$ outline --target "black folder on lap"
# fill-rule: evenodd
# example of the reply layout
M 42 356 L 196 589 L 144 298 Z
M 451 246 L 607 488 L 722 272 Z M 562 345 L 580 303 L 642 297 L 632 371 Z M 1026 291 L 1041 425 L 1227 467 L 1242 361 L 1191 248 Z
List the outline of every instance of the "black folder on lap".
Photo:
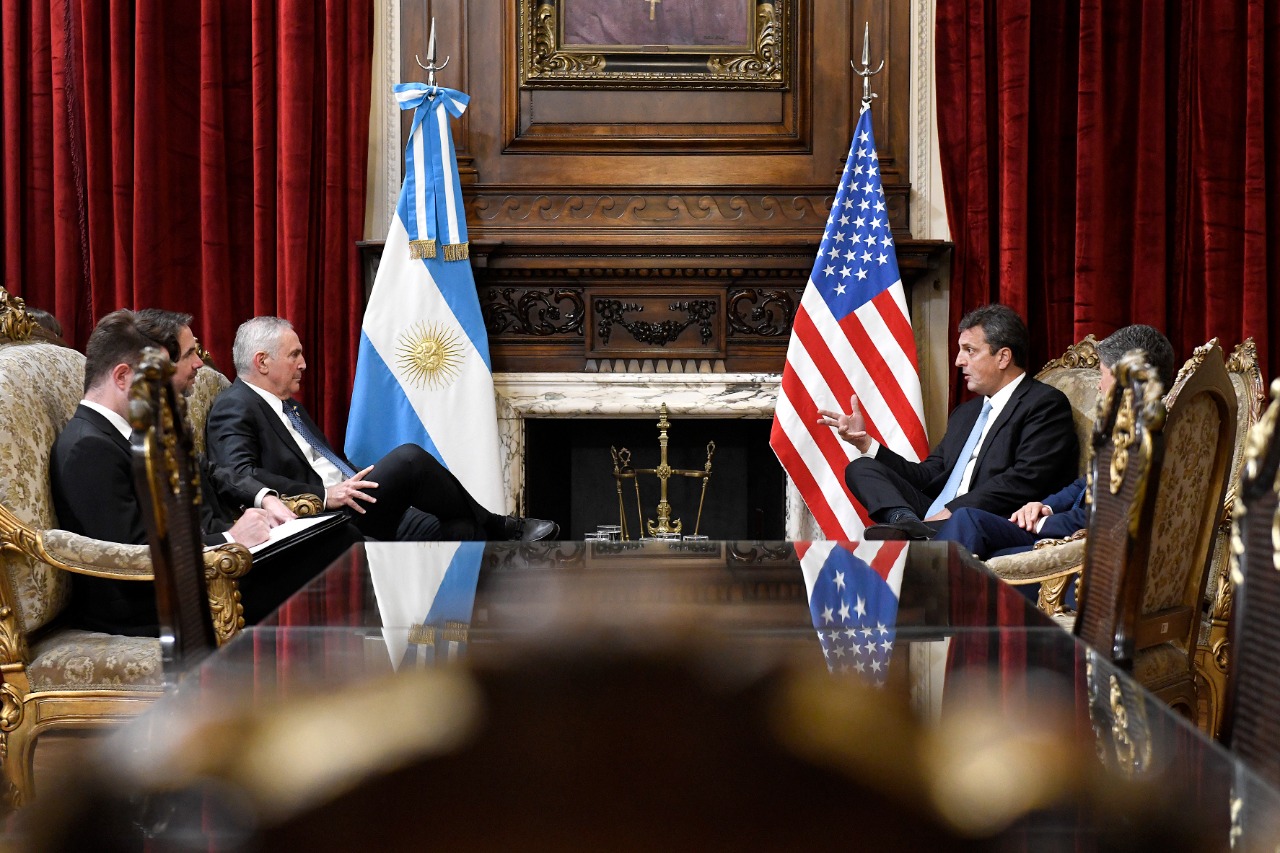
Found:
M 272 529 L 270 539 L 249 549 L 255 561 L 278 554 L 301 542 L 309 540 L 337 526 L 346 520 L 346 515 L 341 512 L 336 512 L 293 519 Z

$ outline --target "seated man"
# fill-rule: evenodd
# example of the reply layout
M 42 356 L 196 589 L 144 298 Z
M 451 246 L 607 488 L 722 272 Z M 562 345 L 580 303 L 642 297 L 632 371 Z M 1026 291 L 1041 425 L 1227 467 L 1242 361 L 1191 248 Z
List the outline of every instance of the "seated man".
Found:
M 134 487 L 127 415 L 131 384 L 143 348 L 152 343 L 140 333 L 135 312 L 121 309 L 101 319 L 86 345 L 85 395 L 70 422 L 59 435 L 51 452 L 50 473 L 55 510 L 62 526 L 70 531 L 107 541 L 135 544 L 146 543 L 139 496 Z M 154 590 L 151 584 L 73 575 L 73 623 L 91 630 L 140 635 L 159 633 Z M 265 509 L 249 509 L 237 520 L 215 516 L 211 509 L 202 515 L 206 546 L 234 542 L 250 546 L 266 541 L 275 522 Z M 321 568 L 349 545 L 350 541 L 336 543 L 331 553 L 316 568 Z M 251 581 L 245 588 L 246 605 L 254 604 Z
M 347 522 L 314 537 L 289 546 L 288 550 L 255 559 L 253 570 L 240 581 L 245 617 L 249 625 L 258 622 L 354 544 L 364 540 L 359 530 Z M 296 517 L 275 492 L 253 478 L 232 476 L 225 468 L 213 465 L 203 455 L 199 460 L 202 483 L 213 484 L 214 488 L 202 488 L 202 527 L 209 534 L 223 532 L 243 508 L 256 507 L 264 510 L 273 526 Z M 167 351 L 176 366 L 170 382 L 177 394 L 188 397 L 192 391 L 198 371 L 203 364 L 199 344 L 190 327 L 192 315 L 148 307 L 136 312 L 137 326 L 149 345 Z
M 1060 391 L 1025 375 L 1028 333 L 1021 317 L 1004 305 L 987 305 L 966 314 L 959 324 L 959 351 L 954 364 L 962 369 L 969 390 L 982 396 L 963 404 L 952 412 L 944 438 L 923 462 L 909 462 L 869 436 L 855 395 L 848 414 L 820 410 L 819 423 L 836 428 L 838 435 L 861 453 L 846 467 L 845 478 L 850 490 L 877 523 L 866 529 L 866 539 L 932 539 L 941 523 L 960 507 L 975 507 L 1004 516 L 1033 498 L 1066 484 L 1074 471 L 1079 451 L 1069 401 Z
M 135 312 L 136 327 L 147 343 L 168 353 L 176 368 L 170 382 L 177 394 L 186 397 L 192 392 L 198 370 L 203 364 L 199 344 L 190 327 L 191 315 L 160 309 L 147 308 Z M 237 479 L 228 475 L 226 471 L 209 464 L 207 458 L 200 458 L 201 476 L 208 482 L 218 485 L 202 494 L 203 507 L 211 509 L 213 516 L 235 515 L 238 508 L 257 507 L 264 510 L 275 525 L 296 517 L 280 499 L 278 494 L 252 478 Z M 225 513 L 220 499 L 224 496 L 230 496 L 231 510 Z M 207 518 L 205 528 L 212 529 Z
M 938 538 L 959 542 L 980 559 L 1032 549 L 1037 540 L 1069 536 L 1087 525 L 1088 515 L 1085 504 L 1086 478 L 1082 476 L 1065 488 L 1043 499 L 1029 502 L 1007 517 L 973 508 L 959 508 L 939 529 Z M 1096 345 L 1100 363 L 1099 394 L 1105 394 L 1114 382 L 1112 368 L 1124 354 L 1132 350 L 1141 350 L 1157 373 L 1167 392 L 1173 383 L 1175 361 L 1172 345 L 1162 333 L 1148 325 L 1132 325 L 1120 329 Z
M 440 521 L 439 538 L 450 540 L 538 540 L 556 536 L 559 526 L 549 521 L 496 515 L 479 504 L 451 472 L 420 446 L 404 443 L 371 466 L 359 471 L 330 445 L 304 409 L 291 398 L 299 388 L 306 365 L 298 335 L 287 321 L 276 317 L 254 317 L 238 328 L 232 351 L 238 379 L 218 397 L 210 412 L 205 435 L 211 460 L 235 477 L 250 477 L 286 494 L 307 492 L 324 495 L 326 509 L 345 509 L 364 535 L 383 540 L 407 540 L 428 538 L 417 534 L 413 520 L 427 513 Z

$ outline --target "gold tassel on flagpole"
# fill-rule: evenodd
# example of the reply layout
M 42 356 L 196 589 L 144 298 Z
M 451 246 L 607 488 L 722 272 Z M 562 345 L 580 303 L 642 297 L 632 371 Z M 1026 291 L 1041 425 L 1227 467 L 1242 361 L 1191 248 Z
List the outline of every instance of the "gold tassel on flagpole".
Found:
M 411 258 L 418 260 L 435 258 L 437 254 L 437 241 L 433 239 L 423 240 L 411 240 L 409 244 Z M 450 247 L 446 246 L 446 258 Z
M 454 244 L 444 244 L 444 257 L 445 261 L 450 261 L 467 260 L 469 257 L 469 242 Z

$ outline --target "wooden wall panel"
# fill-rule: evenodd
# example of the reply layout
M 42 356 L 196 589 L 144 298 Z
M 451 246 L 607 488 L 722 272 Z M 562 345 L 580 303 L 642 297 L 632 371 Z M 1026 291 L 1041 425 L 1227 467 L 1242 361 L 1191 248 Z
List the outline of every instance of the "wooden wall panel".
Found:
M 729 371 L 781 370 L 792 316 L 811 267 L 854 129 L 862 86 L 849 61 L 861 58 L 863 21 L 869 21 L 872 65 L 886 59 L 884 72 L 873 78 L 875 127 L 885 188 L 904 284 L 936 275 L 948 245 L 911 239 L 908 182 L 911 31 L 909 0 L 785 0 L 791 35 L 786 88 L 701 89 L 659 84 L 615 89 L 593 86 L 521 87 L 518 16 L 529 0 L 403 0 L 401 24 L 404 79 L 423 79 L 413 55 L 425 53 L 430 17 L 435 16 L 440 57 L 452 57 L 438 82 L 470 94 L 470 107 L 454 131 L 467 200 L 472 264 L 489 327 L 495 371 L 594 370 L 606 364 L 645 362 L 687 366 L 693 360 Z M 670 341 L 651 331 L 659 327 L 685 329 Z

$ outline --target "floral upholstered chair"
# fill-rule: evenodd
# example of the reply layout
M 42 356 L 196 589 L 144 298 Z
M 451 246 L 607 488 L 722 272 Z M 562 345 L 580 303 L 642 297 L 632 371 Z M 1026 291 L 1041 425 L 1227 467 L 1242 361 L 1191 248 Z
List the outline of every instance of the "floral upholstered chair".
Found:
M 1233 646 L 1230 678 L 1224 694 L 1221 739 L 1271 785 L 1280 785 L 1280 716 L 1276 714 L 1275 697 L 1280 690 L 1280 545 L 1275 534 L 1280 525 L 1280 444 L 1280 378 L 1272 383 L 1270 405 L 1249 434 L 1233 515 L 1230 591 L 1237 597 L 1231 629 Z
M 1163 405 L 1168 406 L 1162 430 L 1153 425 L 1150 432 L 1163 438 L 1163 454 L 1153 454 L 1147 500 L 1140 513 L 1127 517 L 1127 530 L 1116 518 L 1104 517 L 1103 507 L 1112 501 L 1107 489 L 1118 468 L 1115 458 L 1140 452 L 1133 441 L 1122 456 L 1118 446 L 1108 458 L 1096 459 L 1092 472 L 1094 490 L 1077 633 L 1124 665 L 1130 665 L 1138 681 L 1177 710 L 1195 721 L 1199 706 L 1193 662 L 1207 579 L 1212 566 L 1214 545 L 1229 480 L 1237 421 L 1236 398 L 1221 350 L 1213 340 L 1198 348 L 1182 369 Z M 1103 609 L 1090 611 L 1092 599 L 1103 601 Z M 1109 599 L 1115 575 L 1119 598 Z M 1124 392 L 1118 371 L 1115 394 Z M 1123 423 L 1123 411 L 1113 418 Z M 1102 644 L 1110 629 L 1110 642 Z
M 1040 583 L 1039 607 L 1051 616 L 1061 616 L 1064 612 L 1062 601 L 1067 585 L 1078 578 L 1085 551 L 1084 530 L 1066 539 L 1043 539 L 1029 552 L 997 557 L 988 560 L 986 565 L 1001 578 L 1014 585 Z M 1086 471 L 1095 415 L 1100 370 L 1094 335 L 1090 335 L 1073 345 L 1060 357 L 1047 364 L 1034 378 L 1060 389 L 1070 400 L 1080 453 L 1078 471 L 1082 476 Z
M 152 580 L 149 550 L 145 545 L 122 545 L 83 537 L 57 528 L 49 482 L 49 457 L 54 440 L 75 411 L 83 388 L 84 355 L 67 347 L 31 338 L 33 323 L 22 302 L 0 288 L 0 677 L 0 758 L 8 800 L 16 806 L 32 795 L 31 762 L 35 738 L 50 729 L 99 727 L 137 714 L 161 693 L 163 680 L 158 640 L 65 629 L 57 618 L 69 605 L 72 571 L 139 582 Z M 249 569 L 249 553 L 239 545 L 228 545 L 203 552 L 212 612 L 220 641 L 231 637 L 244 623 L 235 579 Z
M 1195 655 L 1200 725 L 1212 737 L 1220 730 L 1231 653 L 1230 628 L 1233 600 L 1230 572 L 1231 552 L 1230 538 L 1236 499 L 1239 494 L 1244 457 L 1249 433 L 1259 421 L 1267 397 L 1254 340 L 1250 338 L 1239 344 L 1227 360 L 1227 369 L 1237 400 L 1237 424 L 1228 490 L 1214 543 L 1213 555 Z

